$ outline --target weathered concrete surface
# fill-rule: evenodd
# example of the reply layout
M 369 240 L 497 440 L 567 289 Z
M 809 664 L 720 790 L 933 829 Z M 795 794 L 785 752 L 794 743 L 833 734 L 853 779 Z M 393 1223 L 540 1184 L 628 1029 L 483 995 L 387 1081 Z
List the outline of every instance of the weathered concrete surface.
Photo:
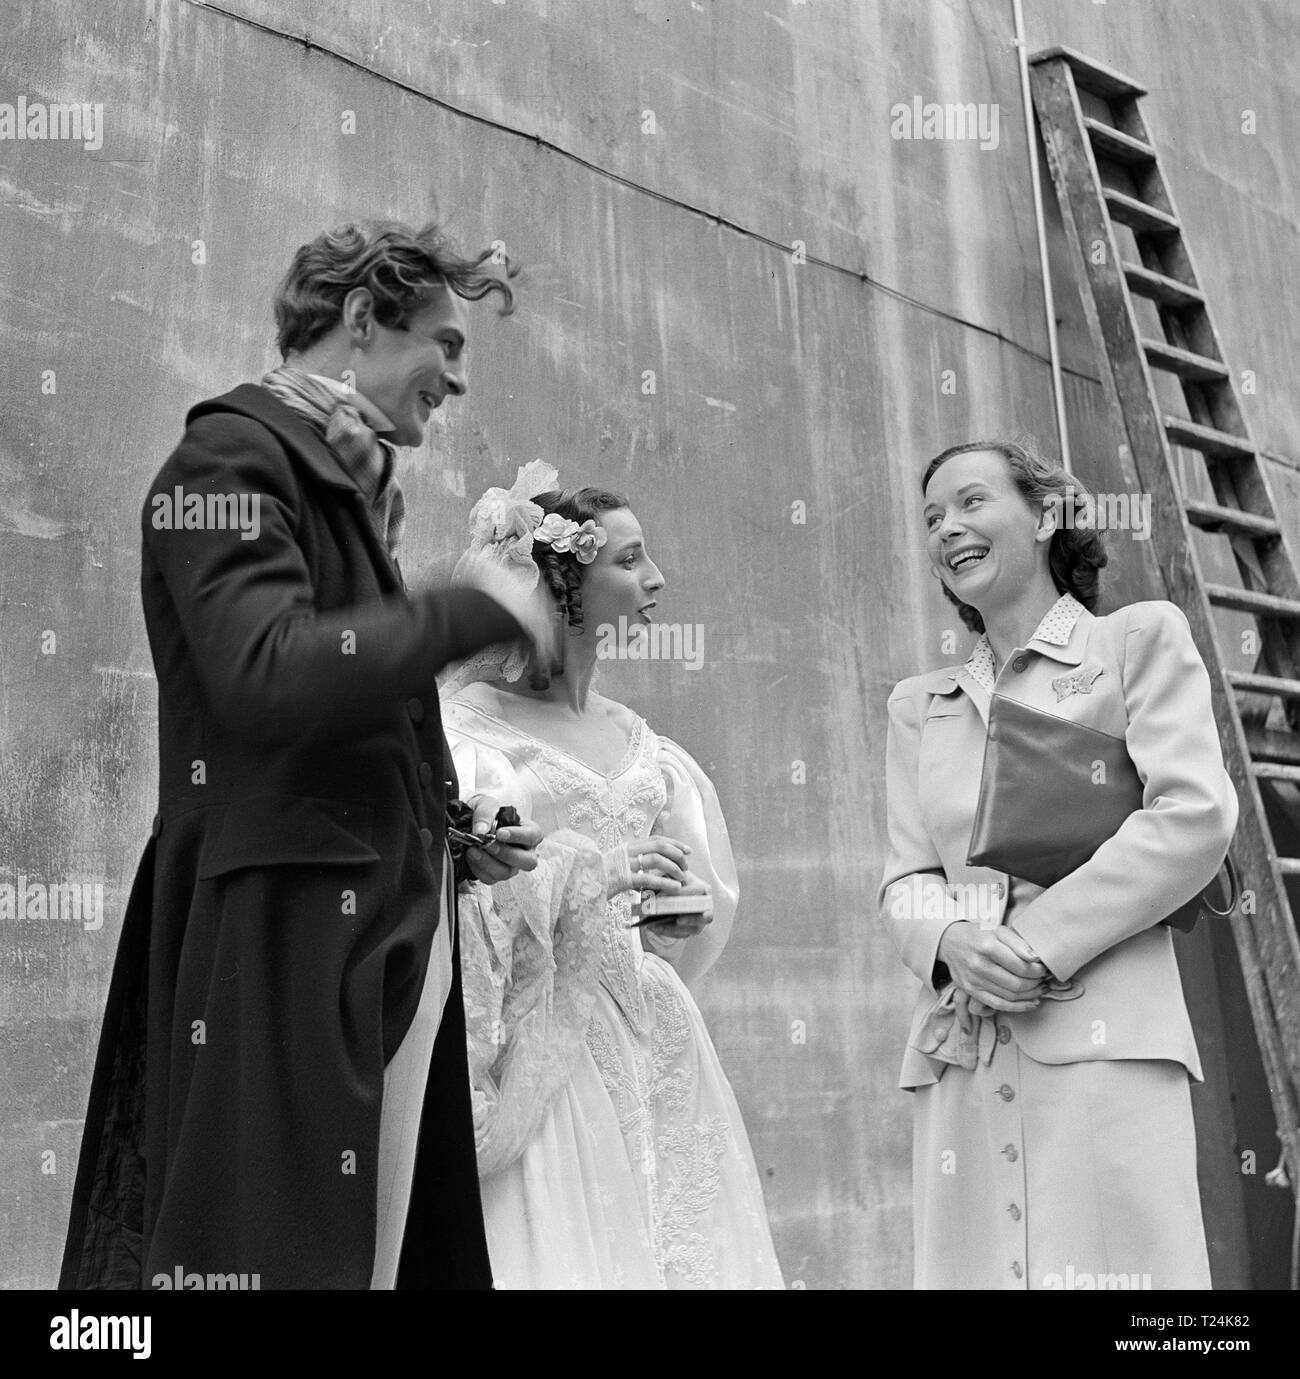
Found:
M 295 246 L 324 226 L 371 213 L 420 220 L 435 195 L 467 246 L 501 239 L 529 265 L 519 313 L 508 322 L 474 311 L 471 393 L 407 469 L 409 574 L 426 575 L 459 547 L 474 496 L 533 456 L 630 493 L 669 582 L 664 617 L 704 625 L 705 666 L 612 667 L 604 683 L 701 758 L 726 806 L 742 871 L 743 909 L 731 947 L 699 996 L 749 1124 L 786 1276 L 809 1287 L 905 1287 L 910 1280 L 910 1107 L 894 1086 L 912 988 L 875 921 L 874 891 L 882 859 L 884 699 L 896 679 L 947 659 L 942 634 L 960 630 L 925 572 L 915 473 L 940 446 L 981 433 L 1054 434 L 1033 222 L 1009 3 L 554 4 L 248 3 L 257 24 L 311 40 L 323 53 L 209 7 L 166 0 L 126 14 L 67 0 L 28 0 L 6 40 L 0 97 L 103 102 L 103 149 L 0 142 L 0 441 L 4 632 L 0 872 L 106 883 L 103 930 L 31 919 L 0 934 L 4 1162 L 0 1286 L 47 1286 L 54 1279 L 93 1050 L 123 902 L 154 805 L 154 690 L 137 595 L 139 501 L 192 404 L 273 363 L 268 293 Z M 1298 273 L 1296 191 L 1276 194 L 1276 173 L 1300 132 L 1284 66 L 1264 72 L 1255 52 L 1296 52 L 1300 21 L 1279 3 L 1192 33 L 1162 27 L 1170 7 L 1034 5 L 1031 46 L 1067 38 L 1153 85 L 1152 121 L 1176 153 L 1176 188 L 1231 354 L 1262 380 L 1250 415 L 1271 448 L 1295 451 L 1295 399 L 1284 395 L 1282 369 L 1298 352 L 1286 288 Z M 913 99 L 999 104 L 999 147 L 892 140 L 890 106 Z M 1112 452 L 1081 315 L 1063 282 L 1060 307 L 1076 455 L 1102 465 Z M 1228 108 L 1258 107 L 1261 130 L 1248 151 L 1226 138 L 1203 103 L 1211 80 Z M 1148 592 L 1141 550 L 1116 551 L 1119 595 Z M 1216 1268 L 1239 1278 L 1244 1250 L 1226 1207 Z

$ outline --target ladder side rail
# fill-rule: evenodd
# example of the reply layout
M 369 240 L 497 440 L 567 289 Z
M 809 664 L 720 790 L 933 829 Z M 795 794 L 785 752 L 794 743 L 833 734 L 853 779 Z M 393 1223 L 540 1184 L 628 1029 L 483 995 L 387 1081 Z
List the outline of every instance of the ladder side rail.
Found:
M 1278 535 L 1262 543 L 1233 537 L 1229 545 L 1244 585 L 1292 598 L 1300 598 L 1300 576 L 1291 543 L 1282 523 L 1273 490 L 1233 384 L 1200 383 L 1183 378 L 1181 387 L 1193 421 L 1245 439 L 1252 449 L 1250 458 L 1227 461 L 1208 456 L 1202 457 L 1217 501 L 1273 519 L 1278 525 Z M 1221 339 L 1185 232 L 1175 236 L 1141 236 L 1137 242 L 1144 265 L 1192 285 L 1201 293 L 1202 301 L 1194 310 L 1181 311 L 1161 305 L 1158 312 L 1168 338 L 1207 357 L 1224 360 Z M 1300 677 L 1300 622 L 1280 622 L 1264 619 L 1260 626 L 1262 653 L 1257 667 L 1287 680 Z M 1158 158 L 1148 169 L 1143 190 L 1158 207 L 1183 222 Z M 1151 147 L 1155 147 L 1138 101 L 1125 102 L 1124 131 Z M 1300 727 L 1300 705 L 1288 702 L 1283 709 L 1292 728 Z
M 1243 818 L 1231 845 L 1235 863 L 1258 887 L 1255 914 L 1234 913 L 1233 924 L 1249 998 L 1269 1076 L 1276 1088 L 1279 1121 L 1295 1143 L 1297 1080 L 1300 1076 L 1300 948 L 1232 689 L 1219 652 L 1217 633 L 1174 473 L 1167 440 L 1123 274 L 1113 230 L 1105 211 L 1099 175 L 1083 130 L 1081 109 L 1067 65 L 1057 60 L 1031 68 L 1031 86 L 1066 230 L 1077 261 L 1085 265 L 1086 290 L 1080 296 L 1103 364 L 1102 375 L 1109 394 L 1116 398 L 1128 447 L 1142 487 L 1153 496 L 1152 546 L 1170 598 L 1184 610 L 1209 670 L 1216 720 L 1226 763 L 1241 802 Z M 1293 1179 L 1300 1182 L 1300 1163 L 1292 1162 Z M 1092 253 L 1094 244 L 1104 246 L 1103 254 Z

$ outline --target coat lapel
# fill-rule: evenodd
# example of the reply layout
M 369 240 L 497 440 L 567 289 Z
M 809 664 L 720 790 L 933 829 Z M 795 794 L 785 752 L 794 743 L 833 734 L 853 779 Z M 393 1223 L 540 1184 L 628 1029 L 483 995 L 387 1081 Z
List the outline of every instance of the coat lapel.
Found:
M 943 668 L 929 673 L 925 678 L 924 689 L 933 696 L 953 696 L 963 691 L 974 705 L 984 724 L 987 728 L 990 695 L 971 675 L 964 664 Z
M 405 592 L 406 586 L 399 566 L 375 533 L 365 510 L 365 499 L 355 482 L 317 432 L 300 416 L 265 389 L 253 384 L 241 384 L 226 395 L 197 404 L 187 416 L 187 425 L 196 418 L 211 412 L 231 411 L 253 418 L 273 432 L 297 466 L 308 473 L 314 481 L 348 495 L 354 509 L 361 540 L 379 577 L 387 592 Z
M 1087 644 L 1091 626 L 1096 620 L 1095 616 L 1084 608 L 1079 614 L 1071 630 L 1069 639 L 1065 646 L 1060 646 L 1032 637 L 1026 644 L 1026 650 L 1031 650 L 1048 657 L 1066 666 L 1077 667 L 1082 661 Z

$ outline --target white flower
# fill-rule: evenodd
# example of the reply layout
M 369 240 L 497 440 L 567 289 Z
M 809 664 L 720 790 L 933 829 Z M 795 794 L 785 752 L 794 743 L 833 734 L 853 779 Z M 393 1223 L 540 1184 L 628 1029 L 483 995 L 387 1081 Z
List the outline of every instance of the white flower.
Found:
M 600 548 L 606 543 L 607 535 L 603 527 L 597 525 L 593 519 L 588 519 L 569 536 L 568 543 L 578 561 L 585 565 L 592 563 L 595 559 Z
M 558 513 L 550 513 L 545 516 L 533 534 L 534 540 L 551 545 L 558 553 L 569 550 L 568 537 L 578 530 L 577 524 L 566 519 Z

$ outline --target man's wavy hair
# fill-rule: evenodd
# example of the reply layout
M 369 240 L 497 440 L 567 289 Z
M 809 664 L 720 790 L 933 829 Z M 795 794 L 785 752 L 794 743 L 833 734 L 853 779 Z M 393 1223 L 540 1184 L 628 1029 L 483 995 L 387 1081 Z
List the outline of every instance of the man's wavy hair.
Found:
M 533 558 L 541 573 L 541 580 L 556 600 L 566 626 L 583 632 L 581 585 L 586 568 L 571 552 L 556 552 L 550 545 L 535 541 L 532 548 Z M 588 520 L 600 521 L 601 513 L 630 507 L 627 497 L 592 485 L 544 492 L 531 499 L 542 508 L 544 516 L 553 513 L 580 524 Z M 550 673 L 535 664 L 530 672 L 530 682 L 534 689 L 545 689 L 554 674 L 563 674 L 562 666 L 552 667 Z
M 1101 533 L 1092 527 L 1077 525 L 1084 499 L 1091 495 L 1077 477 L 1038 453 L 1030 441 L 978 440 L 951 447 L 928 462 L 920 482 L 923 495 L 936 471 L 951 458 L 961 454 L 982 451 L 995 452 L 1005 460 L 1014 483 L 1032 509 L 1041 510 L 1044 499 L 1054 495 L 1059 503 L 1060 520 L 1049 544 L 1049 568 L 1054 585 L 1060 593 L 1070 592 L 1089 612 L 1095 612 L 1100 596 L 1100 572 L 1109 559 Z M 957 607 L 964 625 L 978 634 L 986 629 L 977 609 L 960 601 L 941 580 L 944 596 Z M 1072 503 L 1075 519 L 1066 524 L 1066 507 Z
M 463 257 L 435 221 L 417 230 L 396 221 L 368 221 L 323 233 L 297 250 L 290 267 L 274 293 L 273 307 L 281 356 L 311 348 L 341 320 L 344 299 L 353 289 L 366 288 L 373 298 L 375 321 L 392 329 L 406 329 L 409 317 L 427 304 L 434 290 L 444 285 L 465 300 L 479 300 L 494 292 L 502 297 L 501 315 L 509 315 L 514 310 L 514 293 L 509 281 L 520 271 L 503 252 L 499 259 L 505 275 L 481 268 L 496 252 L 489 248 L 474 258 Z

